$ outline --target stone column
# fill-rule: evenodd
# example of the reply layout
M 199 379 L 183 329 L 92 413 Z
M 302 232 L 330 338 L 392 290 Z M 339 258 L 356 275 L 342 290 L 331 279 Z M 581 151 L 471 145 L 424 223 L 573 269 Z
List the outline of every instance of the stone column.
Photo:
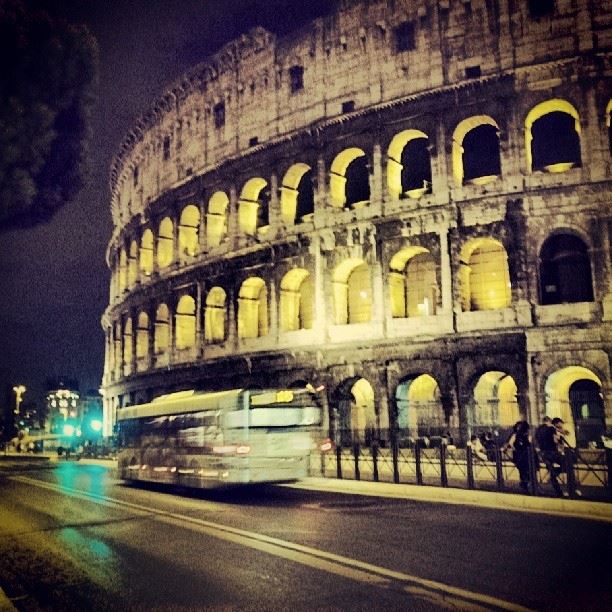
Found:
M 439 231 L 440 247 L 441 284 L 442 310 L 441 314 L 448 315 L 452 313 L 453 309 L 452 273 L 451 261 L 449 252 L 448 233 L 449 229 L 447 224 Z
M 382 202 L 384 193 L 382 160 L 381 147 L 379 143 L 376 143 L 373 148 L 372 155 L 372 160 L 370 184 L 370 203 L 378 203 Z

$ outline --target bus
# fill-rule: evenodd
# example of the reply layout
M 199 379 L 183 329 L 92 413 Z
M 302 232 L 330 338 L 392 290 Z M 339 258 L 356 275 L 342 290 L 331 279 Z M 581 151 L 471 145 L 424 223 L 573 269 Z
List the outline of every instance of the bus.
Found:
M 117 411 L 119 477 L 129 482 L 144 481 L 199 488 L 208 488 L 255 483 L 290 481 L 308 476 L 311 460 L 318 450 L 325 451 L 331 448 L 330 441 L 322 439 L 323 406 L 321 390 L 310 386 L 302 389 L 268 389 L 262 390 L 240 389 L 215 392 L 183 391 L 161 396 L 146 404 L 130 406 Z

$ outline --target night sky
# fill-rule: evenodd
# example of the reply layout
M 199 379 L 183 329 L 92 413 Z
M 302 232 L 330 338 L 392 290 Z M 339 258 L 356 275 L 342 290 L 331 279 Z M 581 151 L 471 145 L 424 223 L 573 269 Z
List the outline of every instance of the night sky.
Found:
M 188 68 L 204 60 L 226 42 L 252 26 L 261 25 L 281 35 L 311 19 L 330 11 L 337 2 L 314 0 L 305 3 L 288 0 L 73 0 L 60 1 L 40 0 L 35 4 L 74 23 L 85 23 L 98 41 L 100 56 L 100 73 L 98 98 L 94 114 L 86 186 L 77 198 L 61 209 L 49 223 L 30 229 L 0 233 L 0 277 L 2 284 L 0 307 L 0 402 L 13 402 L 12 385 L 24 384 L 28 389 L 23 402 L 42 402 L 47 378 L 77 379 L 81 392 L 99 388 L 103 371 L 104 337 L 100 322 L 101 316 L 108 303 L 109 273 L 105 261 L 105 252 L 112 230 L 108 178 L 111 159 L 119 144 L 138 116 L 145 111 L 159 94 Z

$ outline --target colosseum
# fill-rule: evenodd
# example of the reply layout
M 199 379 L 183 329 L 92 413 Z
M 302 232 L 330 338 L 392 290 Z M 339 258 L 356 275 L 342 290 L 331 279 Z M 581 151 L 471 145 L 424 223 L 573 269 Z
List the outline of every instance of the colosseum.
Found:
M 111 167 L 111 206 L 114 229 L 106 254 L 111 273 L 110 301 L 101 321 L 107 338 L 103 387 L 106 433 L 110 435 L 118 410 L 176 390 L 313 385 L 326 387 L 326 425 L 339 444 L 384 444 L 406 438 L 449 436 L 460 446 L 476 431 L 503 431 L 520 418 L 536 424 L 545 415 L 564 417 L 578 446 L 598 446 L 612 426 L 611 340 L 612 336 L 611 224 L 612 2 L 608 0 L 343 0 L 334 11 L 281 38 L 260 27 L 242 34 L 168 88 L 136 122 L 122 143 Z

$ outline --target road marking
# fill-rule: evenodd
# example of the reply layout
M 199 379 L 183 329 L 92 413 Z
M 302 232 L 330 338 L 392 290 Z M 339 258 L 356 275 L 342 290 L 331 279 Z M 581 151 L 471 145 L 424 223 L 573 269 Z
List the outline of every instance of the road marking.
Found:
M 495 597 L 378 566 L 365 562 L 280 539 L 169 511 L 159 510 L 141 505 L 97 494 L 89 493 L 24 476 L 13 476 L 12 480 L 110 506 L 118 506 L 140 513 L 152 515 L 157 519 L 184 528 L 191 528 L 211 536 L 252 548 L 315 568 L 358 581 L 382 587 L 391 587 L 397 585 L 412 596 L 421 598 L 441 606 L 471 610 L 483 610 L 496 609 L 520 612 L 525 612 L 530 609 L 518 604 Z

